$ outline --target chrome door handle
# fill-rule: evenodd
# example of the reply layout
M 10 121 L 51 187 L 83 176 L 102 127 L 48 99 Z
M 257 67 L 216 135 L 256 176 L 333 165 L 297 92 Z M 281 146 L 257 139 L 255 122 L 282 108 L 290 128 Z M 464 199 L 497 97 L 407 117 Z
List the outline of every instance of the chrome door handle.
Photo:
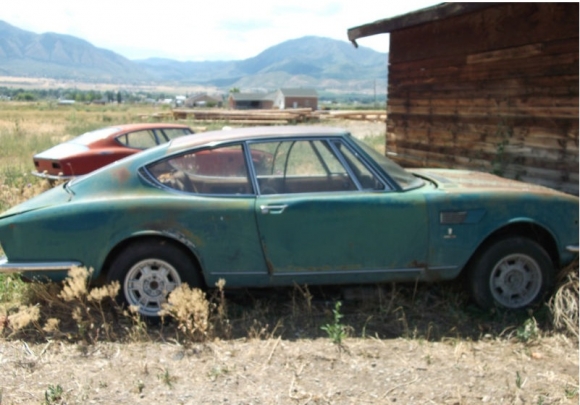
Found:
M 261 205 L 260 208 L 262 214 L 281 214 L 287 207 L 287 205 L 283 204 L 285 205 Z

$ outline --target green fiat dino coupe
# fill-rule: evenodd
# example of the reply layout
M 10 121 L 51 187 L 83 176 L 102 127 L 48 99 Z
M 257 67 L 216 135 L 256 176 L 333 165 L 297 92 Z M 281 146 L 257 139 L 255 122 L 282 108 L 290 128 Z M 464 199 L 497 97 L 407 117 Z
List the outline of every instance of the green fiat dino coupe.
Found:
M 218 131 L 182 137 L 119 161 L 53 189 L 7 211 L 0 215 L 0 244 L 6 256 L 0 258 L 0 272 L 22 272 L 27 278 L 44 277 L 54 280 L 63 279 L 72 266 L 93 268 L 93 277 L 105 281 L 118 280 L 122 287 L 121 300 L 139 306 L 142 316 L 156 317 L 169 293 L 182 283 L 203 288 L 225 278 L 226 287 L 262 287 L 301 284 L 351 284 L 448 280 L 465 274 L 470 295 L 480 307 L 525 308 L 538 302 L 550 291 L 557 270 L 574 260 L 578 251 L 579 198 L 556 191 L 479 172 L 435 169 L 405 170 L 340 128 L 289 126 Z

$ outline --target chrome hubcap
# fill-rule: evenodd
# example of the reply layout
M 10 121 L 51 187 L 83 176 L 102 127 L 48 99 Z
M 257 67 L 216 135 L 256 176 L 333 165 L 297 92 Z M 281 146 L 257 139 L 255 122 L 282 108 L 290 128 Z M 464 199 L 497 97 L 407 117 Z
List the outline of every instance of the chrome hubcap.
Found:
M 139 306 L 139 313 L 145 316 L 156 316 L 162 308 L 162 306 L 170 292 L 181 284 L 181 279 L 176 269 L 170 264 L 164 261 L 156 259 L 146 259 L 134 265 L 128 272 L 125 279 L 124 288 L 124 293 L 129 305 L 135 306 Z
M 493 298 L 501 305 L 505 307 L 514 309 L 523 307 L 531 303 L 537 296 L 541 288 L 542 282 L 542 274 L 541 269 L 537 262 L 529 256 L 522 254 L 513 254 L 505 257 L 497 263 L 491 273 L 490 282 L 490 287 Z

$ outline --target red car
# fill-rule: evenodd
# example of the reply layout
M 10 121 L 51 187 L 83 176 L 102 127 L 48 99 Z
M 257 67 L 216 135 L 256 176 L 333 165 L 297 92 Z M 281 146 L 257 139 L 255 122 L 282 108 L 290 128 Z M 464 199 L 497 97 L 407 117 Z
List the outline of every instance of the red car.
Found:
M 71 140 L 53 147 L 34 156 L 33 159 L 36 170 L 31 173 L 39 177 L 51 180 L 62 180 L 85 174 L 125 157 L 154 146 L 165 143 L 177 137 L 194 133 L 188 126 L 176 124 L 156 123 L 136 123 L 107 127 L 83 134 Z

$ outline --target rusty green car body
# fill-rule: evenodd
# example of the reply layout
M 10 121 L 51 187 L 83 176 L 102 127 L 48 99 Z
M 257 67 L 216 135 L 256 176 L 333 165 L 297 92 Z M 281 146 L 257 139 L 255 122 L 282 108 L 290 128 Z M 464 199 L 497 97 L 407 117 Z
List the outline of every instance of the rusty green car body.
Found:
M 94 269 L 93 277 L 121 281 L 124 301 L 140 306 L 142 315 L 155 317 L 168 293 L 183 281 L 196 286 L 212 286 L 220 279 L 225 279 L 227 287 L 262 287 L 301 284 L 348 284 L 448 280 L 466 273 L 471 294 L 478 305 L 520 308 L 535 304 L 551 289 L 555 272 L 575 259 L 578 249 L 578 198 L 543 187 L 505 179 L 484 173 L 438 169 L 404 170 L 345 131 L 335 128 L 291 126 L 218 131 L 184 137 L 122 160 L 46 192 L 0 215 L 0 244 L 6 256 L 0 259 L 0 272 L 23 272 L 27 277 L 44 276 L 58 281 L 75 265 Z

